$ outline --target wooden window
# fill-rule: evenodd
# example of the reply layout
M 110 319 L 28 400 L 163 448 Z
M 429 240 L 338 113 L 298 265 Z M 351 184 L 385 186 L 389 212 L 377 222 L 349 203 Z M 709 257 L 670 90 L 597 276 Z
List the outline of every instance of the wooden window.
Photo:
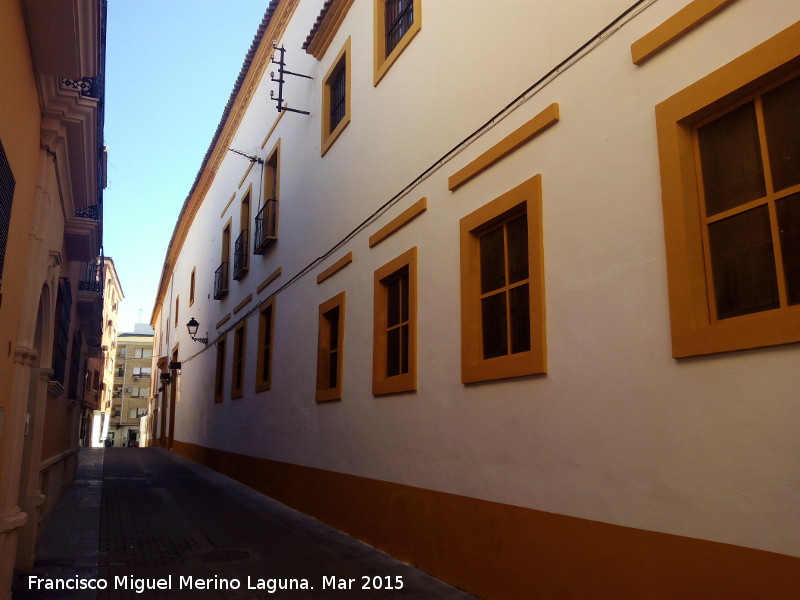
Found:
M 462 381 L 466 383 L 541 373 L 546 371 L 544 300 L 541 219 L 541 178 L 537 175 L 461 220 L 462 334 Z
M 667 251 L 673 355 L 681 357 L 800 341 L 800 127 L 800 24 L 796 24 L 656 106 Z
M 263 255 L 278 238 L 279 173 L 280 139 L 264 164 L 264 185 L 265 195 L 264 202 L 255 217 L 254 238 L 254 253 Z
M 178 325 L 179 317 L 179 295 L 175 300 L 175 310 L 174 321 L 174 325 L 177 329 Z
M 5 254 L 10 228 L 11 212 L 15 186 L 15 179 L 11 170 L 10 165 L 2 145 L 0 142 L 0 289 L 2 289 L 2 278 Z
M 69 379 L 67 383 L 68 398 L 75 399 L 84 392 L 78 388 L 79 380 L 79 372 L 81 364 L 81 359 L 82 337 L 81 332 L 78 331 L 73 334 L 72 345 L 70 360 Z M 84 373 L 86 362 L 84 358 Z
M 53 368 L 54 372 L 53 379 L 63 385 L 65 381 L 65 376 L 67 356 L 69 343 L 69 332 L 72 304 L 71 288 L 69 280 L 63 279 L 61 284 L 58 289 L 56 308 L 55 315 L 56 316 L 55 327 L 53 359 Z
M 234 254 L 233 277 L 236 281 L 242 279 L 247 272 L 249 267 L 249 238 L 250 206 L 251 194 L 249 190 L 242 199 L 240 210 L 240 232 L 234 243 Z
M 139 347 L 133 349 L 133 358 L 137 359 L 142 358 L 152 358 L 152 348 L 143 348 Z
M 214 299 L 221 299 L 225 297 L 229 290 L 229 272 L 230 250 L 231 228 L 231 222 L 230 219 L 222 231 L 221 260 L 220 265 L 215 272 Z
M 189 304 L 189 307 L 193 305 L 195 297 L 196 277 L 196 270 L 194 267 L 190 276 Z
M 349 37 L 333 62 L 323 81 L 322 134 L 321 152 L 323 156 L 349 123 L 351 118 L 350 90 L 351 86 L 350 49 L 351 42 Z
M 421 0 L 375 0 L 374 21 L 374 86 L 378 83 L 421 28 Z
M 791 79 L 700 125 L 696 128 L 700 205 L 703 224 L 705 258 L 712 274 L 708 281 L 712 316 L 722 319 L 800 304 L 800 257 L 797 253 L 800 236 L 800 99 L 800 75 Z
M 319 306 L 318 362 L 316 394 L 316 402 L 342 400 L 342 379 L 343 349 L 345 314 L 345 292 L 342 292 Z
M 330 104 L 329 111 L 329 130 L 332 132 L 344 117 L 345 112 L 346 90 L 345 86 L 346 80 L 346 71 L 344 63 L 340 62 L 334 71 L 329 81 Z
M 273 296 L 261 305 L 259 312 L 259 330 L 258 353 L 256 371 L 256 381 L 255 388 L 257 392 L 268 390 L 271 386 L 272 360 L 274 325 L 275 297 Z
M 216 342 L 216 364 L 215 375 L 214 398 L 214 403 L 219 403 L 223 402 L 224 394 L 224 379 L 226 363 L 226 339 L 224 335 Z
M 246 320 L 243 320 L 237 324 L 234 330 L 233 349 L 233 358 L 231 384 L 231 398 L 237 398 L 242 397 L 244 384 L 246 345 Z
M 416 352 L 417 292 L 416 288 L 417 272 L 417 248 L 414 247 L 374 272 L 374 332 L 373 355 L 373 395 L 379 395 L 416 390 Z

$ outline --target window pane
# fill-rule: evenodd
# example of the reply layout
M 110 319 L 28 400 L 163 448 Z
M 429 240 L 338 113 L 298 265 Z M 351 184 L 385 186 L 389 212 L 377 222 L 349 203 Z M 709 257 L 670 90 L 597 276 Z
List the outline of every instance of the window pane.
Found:
M 754 104 L 750 102 L 698 130 L 707 215 L 713 215 L 766 195 Z
M 387 57 L 410 27 L 413 22 L 413 0 L 387 0 L 385 3 L 385 26 L 386 36 L 385 53 Z
M 507 333 L 507 322 L 506 293 L 503 292 L 481 299 L 482 318 L 483 350 L 484 358 L 491 358 L 508 354 Z
M 400 279 L 401 289 L 400 295 L 401 311 L 401 321 L 405 322 L 409 320 L 409 277 L 406 268 L 406 270 Z
M 234 388 L 239 389 L 242 387 L 243 355 L 243 344 L 244 338 L 242 329 L 237 329 L 235 332 L 235 339 L 234 337 L 235 347 L 234 384 Z
M 779 300 L 768 210 L 767 206 L 762 206 L 709 225 L 709 233 L 718 318 L 722 319 L 779 307 Z
M 512 353 L 524 352 L 531 350 L 530 335 L 530 321 L 529 298 L 529 292 L 528 283 L 511 289 L 509 293 L 511 319 Z
M 507 227 L 508 245 L 508 259 L 509 283 L 514 283 L 528 278 L 528 243 L 527 216 L 524 214 L 508 223 Z
M 800 194 L 795 194 L 776 202 L 777 210 L 780 239 L 789 304 L 800 304 Z
M 401 360 L 400 369 L 401 373 L 409 373 L 409 325 L 405 324 L 400 328 L 401 334 L 401 343 L 400 354 Z
M 401 306 L 400 308 L 401 299 L 400 282 L 401 278 L 395 278 L 387 283 L 387 326 L 390 327 L 396 325 L 400 322 L 401 312 Z
M 269 379 L 270 369 L 270 354 L 271 334 L 272 306 L 269 306 L 262 312 L 264 339 L 263 351 L 261 380 L 265 381 Z
M 504 286 L 505 284 L 505 265 L 503 235 L 503 227 L 494 230 L 480 237 L 481 284 L 481 293 L 486 293 Z
M 770 163 L 772 171 L 774 190 L 780 190 L 800 182 L 800 76 L 763 95 L 764 114 Z
M 328 388 L 336 388 L 338 383 L 338 352 L 334 350 L 329 354 L 328 377 Z
M 386 373 L 387 377 L 398 375 L 400 372 L 400 357 L 401 351 L 400 328 L 395 328 L 387 331 L 387 354 Z
M 329 323 L 329 349 L 332 351 L 338 349 L 338 339 L 339 317 L 339 307 L 327 312 L 325 316 Z
M 346 71 L 343 63 L 335 73 L 331 79 L 330 90 L 330 132 L 332 132 L 343 118 L 346 111 Z

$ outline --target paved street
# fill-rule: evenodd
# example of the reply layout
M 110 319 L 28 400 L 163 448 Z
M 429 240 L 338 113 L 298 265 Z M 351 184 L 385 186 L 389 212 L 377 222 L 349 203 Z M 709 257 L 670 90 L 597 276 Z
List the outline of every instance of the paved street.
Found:
M 81 450 L 77 481 L 67 491 L 39 541 L 34 575 L 18 579 L 13 599 L 104 599 L 153 598 L 217 600 L 264 598 L 463 599 L 472 597 L 226 477 L 160 449 L 106 448 Z M 66 585 L 108 586 L 99 590 L 53 590 L 53 585 Z

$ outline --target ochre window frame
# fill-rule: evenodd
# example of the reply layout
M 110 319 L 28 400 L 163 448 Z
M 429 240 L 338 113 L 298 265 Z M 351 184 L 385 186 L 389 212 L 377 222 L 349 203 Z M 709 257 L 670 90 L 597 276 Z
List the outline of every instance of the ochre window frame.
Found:
M 271 385 L 273 361 L 275 313 L 276 307 L 276 297 L 274 296 L 262 303 L 259 309 L 259 328 L 258 349 L 256 369 L 256 374 L 255 391 L 258 392 L 269 390 Z M 264 362 L 265 352 L 268 352 L 269 368 L 265 378 L 262 367 Z M 265 313 L 269 310 L 269 323 L 267 323 L 267 317 Z M 267 336 L 267 330 L 269 330 L 269 336 Z
M 231 375 L 231 399 L 242 398 L 244 391 L 244 382 L 246 374 L 246 345 L 247 341 L 246 330 L 246 319 L 243 319 L 235 325 L 233 333 L 233 353 Z
M 194 303 L 195 298 L 196 280 L 196 267 L 194 267 L 191 272 L 190 277 L 189 303 L 190 308 Z
M 226 335 L 224 333 L 215 343 L 216 352 L 215 363 L 214 403 L 222 403 L 224 399 L 225 384 L 226 354 Z
M 266 254 L 271 246 L 277 241 L 279 229 L 280 191 L 280 152 L 281 140 L 279 137 L 264 163 L 263 176 L 263 196 L 252 220 L 253 230 L 250 239 L 257 242 L 255 220 L 257 216 L 267 205 L 271 201 L 275 202 L 274 236 L 267 236 L 266 232 L 262 232 L 262 239 L 257 247 L 254 243 L 253 253 L 262 255 Z
M 376 270 L 374 274 L 374 308 L 373 369 L 372 392 L 374 396 L 412 391 L 417 390 L 417 264 L 418 250 L 415 246 Z M 408 277 L 408 317 L 408 372 L 392 376 L 387 376 L 386 369 L 388 346 L 387 336 L 388 324 L 388 287 L 385 281 L 403 269 L 407 269 Z
M 657 105 L 656 114 L 667 261 L 673 357 L 677 358 L 783 344 L 800 341 L 800 306 L 791 306 L 719 320 L 712 318 L 703 244 L 696 160 L 693 146 L 695 125 L 700 122 L 785 77 L 800 67 L 800 21 Z
M 351 120 L 351 40 L 349 36 L 343 46 L 332 63 L 323 80 L 322 92 L 321 131 L 321 156 L 325 155 L 331 146 L 341 134 Z M 330 114 L 331 102 L 331 85 L 333 76 L 342 64 L 345 71 L 345 114 L 333 130 L 331 130 Z
M 461 219 L 460 223 L 461 281 L 462 383 L 469 383 L 546 373 L 546 335 L 541 198 L 541 175 L 536 175 Z M 528 233 L 528 268 L 530 331 L 531 350 L 487 359 L 483 358 L 481 315 L 480 256 L 479 236 L 482 232 L 521 210 L 526 213 Z
M 374 0 L 374 87 L 378 84 L 412 40 L 421 30 L 422 21 L 421 0 L 413 0 L 413 9 L 414 20 L 411 26 L 388 55 L 386 53 L 385 0 Z
M 317 402 L 324 402 L 342 400 L 344 339 L 345 317 L 345 292 L 343 291 L 319 305 L 319 317 L 317 363 L 316 394 L 315 398 Z M 330 324 L 326 315 L 336 308 L 338 308 L 337 361 L 337 381 L 335 386 L 328 385 L 330 358 Z

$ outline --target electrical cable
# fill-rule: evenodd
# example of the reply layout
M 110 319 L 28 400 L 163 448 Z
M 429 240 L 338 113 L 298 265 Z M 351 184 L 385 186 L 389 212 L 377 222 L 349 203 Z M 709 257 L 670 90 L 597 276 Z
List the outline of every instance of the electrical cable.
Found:
M 263 299 L 266 300 L 278 294 L 306 275 L 320 263 L 329 257 L 377 219 L 412 190 L 497 124 L 548 85 L 560 75 L 596 48 L 658 0 L 638 0 L 618 16 L 503 107 L 483 124 L 450 149 L 418 176 L 361 222 L 326 252 L 310 262 L 285 283 Z M 217 333 L 215 341 L 229 332 L 239 323 L 260 307 L 260 303 L 244 314 L 227 328 Z M 187 362 L 213 345 L 212 343 L 183 361 Z

